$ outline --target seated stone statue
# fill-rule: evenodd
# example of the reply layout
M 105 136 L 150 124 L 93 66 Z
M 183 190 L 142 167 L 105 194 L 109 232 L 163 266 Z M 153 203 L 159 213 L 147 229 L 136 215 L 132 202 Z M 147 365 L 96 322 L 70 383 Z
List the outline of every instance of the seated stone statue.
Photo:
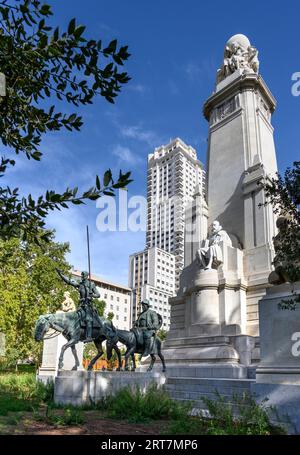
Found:
M 220 245 L 221 242 L 225 242 L 227 245 L 232 246 L 232 243 L 230 237 L 217 220 L 212 223 L 212 233 L 205 242 L 204 246 L 198 250 L 196 255 L 201 269 L 208 270 L 214 268 L 212 267 L 218 268 L 223 262 L 223 256 L 222 251 Z

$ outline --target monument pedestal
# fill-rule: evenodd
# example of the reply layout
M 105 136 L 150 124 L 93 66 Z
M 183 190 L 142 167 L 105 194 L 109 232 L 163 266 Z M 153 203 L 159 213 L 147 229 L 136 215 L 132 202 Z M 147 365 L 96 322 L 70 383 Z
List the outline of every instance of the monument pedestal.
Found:
M 222 243 L 221 247 L 223 258 L 223 265 L 218 269 L 200 270 L 198 262 L 195 260 L 183 270 L 180 281 L 181 285 L 177 297 L 170 299 L 171 309 L 171 327 L 163 347 L 163 353 L 165 357 L 167 366 L 167 375 L 194 377 L 245 378 L 249 377 L 252 363 L 257 361 L 258 340 L 254 337 L 244 335 L 246 326 L 246 305 L 245 288 L 242 276 L 243 254 L 241 250 Z
M 115 371 L 111 372 L 91 371 L 66 371 L 60 370 L 55 380 L 54 393 L 54 399 L 55 403 L 63 405 L 71 405 L 78 406 L 94 404 L 100 401 L 104 398 L 113 395 L 119 390 L 128 387 L 135 389 L 139 388 L 143 393 L 155 382 L 159 387 L 165 383 L 165 377 L 164 373 L 156 372 L 136 372 Z
M 61 334 L 50 339 L 45 339 L 43 343 L 43 350 L 42 363 L 40 368 L 39 368 L 37 377 L 39 381 L 46 382 L 52 379 L 52 382 L 57 375 L 58 371 L 58 363 L 61 350 L 62 346 L 67 342 L 66 338 Z M 65 351 L 64 358 L 64 370 L 72 370 L 75 364 L 75 360 L 73 356 L 72 352 L 70 348 Z M 76 345 L 77 354 L 78 358 L 80 364 L 78 368 L 79 370 L 83 370 L 82 360 L 83 358 L 83 352 L 84 344 L 81 342 Z
M 286 283 L 271 287 L 263 298 L 259 303 L 261 352 L 261 361 L 258 366 L 256 373 L 256 377 L 257 383 L 282 384 L 287 384 L 300 385 L 300 303 L 295 303 L 295 310 L 284 309 L 280 309 L 279 305 L 289 301 L 293 302 L 300 293 L 300 282 L 292 284 Z

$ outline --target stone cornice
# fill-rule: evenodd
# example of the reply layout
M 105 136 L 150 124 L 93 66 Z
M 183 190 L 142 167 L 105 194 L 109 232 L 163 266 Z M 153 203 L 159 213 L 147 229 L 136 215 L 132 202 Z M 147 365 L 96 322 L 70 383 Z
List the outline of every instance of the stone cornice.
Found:
M 203 110 L 204 117 L 209 121 L 211 112 L 213 108 L 217 105 L 221 103 L 227 98 L 237 93 L 247 89 L 258 90 L 262 93 L 269 106 L 271 112 L 274 112 L 276 105 L 276 101 L 274 97 L 263 79 L 261 75 L 254 74 L 250 73 L 246 73 L 237 78 L 222 89 L 214 93 L 207 100 L 204 105 Z

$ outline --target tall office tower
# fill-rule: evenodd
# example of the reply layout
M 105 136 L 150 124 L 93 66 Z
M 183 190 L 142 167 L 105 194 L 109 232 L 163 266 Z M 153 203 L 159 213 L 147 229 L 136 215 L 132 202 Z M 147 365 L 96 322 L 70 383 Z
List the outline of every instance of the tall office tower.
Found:
M 168 144 L 155 149 L 154 153 L 148 155 L 147 194 L 148 207 L 147 220 L 146 247 L 156 246 L 175 255 L 175 288 L 178 289 L 179 285 L 179 277 L 184 265 L 184 229 L 185 209 L 188 203 L 192 201 L 194 195 L 197 187 L 204 193 L 205 183 L 205 173 L 201 162 L 197 160 L 196 150 L 193 147 L 186 145 L 181 139 L 177 138 Z
M 132 308 L 133 322 L 137 319 L 138 314 L 140 310 L 140 302 L 145 299 L 149 300 L 153 309 L 163 316 L 163 329 L 168 330 L 170 323 L 170 317 L 169 298 L 175 296 L 175 256 L 157 247 L 151 247 L 130 256 L 129 271 L 129 283 L 133 290 L 132 299 Z
M 196 192 L 203 196 L 205 191 L 205 173 L 194 148 L 185 144 L 181 139 L 177 138 L 168 144 L 155 149 L 153 153 L 148 155 L 147 194 L 148 211 L 147 216 L 146 250 L 130 255 L 129 274 L 129 287 L 133 289 L 132 307 L 133 321 L 140 310 L 139 305 L 142 299 L 148 298 L 153 308 L 160 312 L 166 322 L 165 329 L 169 327 L 170 310 L 168 299 L 174 295 L 179 286 L 179 277 L 184 265 L 185 210 L 188 205 L 193 201 L 193 197 Z

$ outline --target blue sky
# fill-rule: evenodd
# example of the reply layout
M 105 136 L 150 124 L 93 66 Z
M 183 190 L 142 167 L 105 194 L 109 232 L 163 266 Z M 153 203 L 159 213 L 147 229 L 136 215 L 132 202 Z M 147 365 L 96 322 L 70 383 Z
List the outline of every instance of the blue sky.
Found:
M 246 34 L 259 51 L 260 71 L 279 104 L 273 117 L 278 164 L 281 172 L 299 157 L 300 130 L 299 126 L 300 98 L 291 96 L 292 74 L 300 71 L 300 61 L 298 48 L 300 8 L 299 2 L 264 2 L 255 0 L 239 4 L 216 0 L 207 3 L 194 0 L 154 0 L 150 2 L 134 0 L 108 2 L 100 0 L 73 0 L 49 1 L 53 6 L 55 15 L 53 22 L 65 28 L 72 17 L 76 17 L 78 22 L 87 26 L 86 34 L 93 38 L 101 38 L 107 43 L 116 37 L 121 45 L 128 44 L 131 56 L 125 68 L 133 79 L 124 88 L 113 106 L 100 98 L 91 106 L 79 108 L 85 124 L 80 133 L 59 132 L 44 138 L 42 149 L 44 155 L 42 163 L 38 163 L 21 159 L 7 177 L 7 183 L 20 186 L 25 194 L 29 192 L 36 194 L 42 193 L 48 188 L 62 190 L 67 186 L 78 186 L 85 190 L 93 184 L 95 173 L 101 174 L 109 167 L 116 172 L 120 169 L 133 171 L 134 182 L 129 186 L 129 196 L 146 193 L 146 177 L 147 155 L 156 147 L 178 136 L 197 149 L 199 159 L 205 164 L 207 123 L 202 114 L 202 105 L 213 90 L 216 72 L 222 60 L 224 46 L 228 38 L 237 33 Z M 56 229 L 56 240 L 70 242 L 71 252 L 68 259 L 75 268 L 86 268 L 85 225 L 90 225 L 93 273 L 127 285 L 128 255 L 145 247 L 145 232 L 122 232 L 108 233 L 98 232 L 96 228 L 96 218 L 99 212 L 94 202 L 87 206 L 75 206 L 68 210 L 51 214 L 48 219 L 48 226 Z M 71 106 L 66 106 L 67 113 L 73 111 Z

